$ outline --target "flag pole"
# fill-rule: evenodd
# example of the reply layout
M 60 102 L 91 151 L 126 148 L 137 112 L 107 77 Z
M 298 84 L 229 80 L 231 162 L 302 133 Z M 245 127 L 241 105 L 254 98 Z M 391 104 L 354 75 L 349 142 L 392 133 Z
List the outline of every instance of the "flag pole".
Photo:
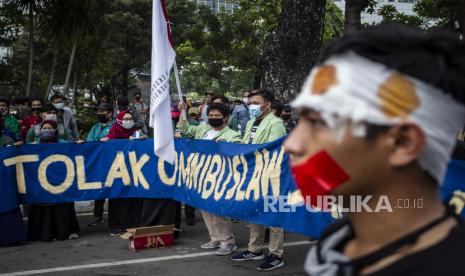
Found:
M 179 102 L 182 103 L 183 103 L 183 96 L 180 82 L 178 69 L 177 64 L 175 59 L 174 62 L 173 66 L 174 70 L 177 89 Z M 187 110 L 183 110 L 180 115 L 182 120 L 187 120 L 186 111 Z

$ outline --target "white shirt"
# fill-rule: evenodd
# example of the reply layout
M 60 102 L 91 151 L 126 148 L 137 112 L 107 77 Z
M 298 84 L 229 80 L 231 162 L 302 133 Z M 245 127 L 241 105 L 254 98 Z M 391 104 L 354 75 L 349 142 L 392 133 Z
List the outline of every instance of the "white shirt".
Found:
M 216 129 L 212 129 L 205 133 L 205 134 L 203 138 L 203 139 L 208 140 L 212 140 L 217 137 L 217 136 L 219 132 L 220 131 L 214 130 Z

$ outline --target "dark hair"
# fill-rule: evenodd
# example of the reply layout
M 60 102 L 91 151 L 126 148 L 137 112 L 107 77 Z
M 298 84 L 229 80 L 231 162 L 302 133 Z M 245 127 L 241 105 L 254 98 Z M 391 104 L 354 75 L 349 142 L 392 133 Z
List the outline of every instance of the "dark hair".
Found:
M 52 102 L 56 99 L 64 99 L 64 97 L 62 95 L 58 94 L 54 94 L 52 97 L 51 95 L 50 102 Z
M 30 100 L 28 97 L 20 96 L 15 98 L 11 101 L 16 105 L 28 104 Z
M 218 99 L 220 99 L 224 105 L 225 103 L 227 106 L 230 102 L 228 98 L 226 96 L 222 95 L 221 96 L 217 96 L 212 99 L 212 103 L 213 102 Z
M 100 95 L 100 97 L 105 96 L 109 98 L 113 97 L 112 96 L 111 88 L 107 86 L 106 86 L 102 88 Z
M 285 104 L 283 107 L 283 110 L 282 111 L 287 113 L 291 113 L 292 111 L 292 109 L 290 105 L 289 104 Z
M 42 112 L 55 111 L 56 113 L 56 110 L 54 106 L 50 104 L 44 104 L 41 109 L 40 112 Z
M 129 99 L 125 96 L 119 96 L 117 99 L 117 105 L 120 106 L 125 107 L 129 106 Z
M 42 104 L 44 103 L 42 99 L 38 97 L 35 97 L 31 99 L 28 104 L 31 105 L 32 105 L 32 102 L 35 101 L 40 101 L 41 105 Z
M 205 96 L 211 95 L 209 96 L 212 96 L 213 98 L 214 94 L 213 92 L 207 92 L 206 91 Z
M 273 103 L 272 102 L 274 101 L 274 97 L 272 92 L 266 89 L 258 89 L 253 91 L 252 91 L 249 96 L 249 98 L 255 96 L 261 96 L 265 101 Z
M 136 96 L 138 95 L 141 96 L 141 92 L 137 92 L 133 95 Z
M 9 102 L 8 99 L 4 98 L 0 98 L 0 102 L 2 102 L 6 103 L 7 106 L 9 106 Z
M 208 115 L 211 110 L 216 110 L 220 111 L 225 118 L 229 117 L 229 109 L 226 105 L 219 103 L 212 103 L 208 106 L 207 111 L 207 113 Z
M 272 104 L 271 108 L 276 110 L 276 116 L 281 116 L 283 109 L 284 105 L 277 101 L 273 101 Z
M 109 113 L 113 112 L 113 106 L 111 104 L 107 103 L 102 103 L 98 105 L 96 109 L 98 110 L 96 111 L 100 111 L 111 112 Z
M 424 33 L 414 29 L 402 26 L 389 24 L 382 24 L 376 27 L 341 37 L 330 44 L 322 52 L 321 63 L 332 56 L 352 51 L 361 56 L 376 62 L 381 63 L 404 74 L 418 79 L 440 89 L 461 103 L 465 103 L 465 46 L 454 34 L 445 32 L 434 32 Z

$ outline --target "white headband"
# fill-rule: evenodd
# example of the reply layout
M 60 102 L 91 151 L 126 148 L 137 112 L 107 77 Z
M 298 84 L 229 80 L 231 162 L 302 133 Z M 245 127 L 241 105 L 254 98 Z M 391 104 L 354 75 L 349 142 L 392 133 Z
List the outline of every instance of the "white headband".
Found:
M 368 123 L 379 125 L 394 125 L 404 122 L 412 122 L 418 125 L 423 131 L 426 137 L 426 145 L 419 159 L 420 166 L 427 171 L 441 184 L 456 141 L 457 134 L 465 123 L 465 107 L 440 90 L 414 78 L 401 74 L 379 63 L 374 62 L 359 56 L 351 52 L 328 59 L 324 64 L 313 69 L 304 84 L 300 93 L 292 103 L 293 108 L 307 107 L 320 112 L 331 128 L 337 127 L 341 120 L 350 120 L 356 127 Z M 351 133 L 355 136 L 365 136 L 366 132 L 363 127 L 357 127 Z

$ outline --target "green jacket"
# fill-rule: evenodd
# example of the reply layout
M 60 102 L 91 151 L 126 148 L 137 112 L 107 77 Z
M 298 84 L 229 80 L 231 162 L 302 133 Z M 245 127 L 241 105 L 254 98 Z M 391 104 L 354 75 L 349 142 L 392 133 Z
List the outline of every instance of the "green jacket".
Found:
M 235 116 L 233 116 L 230 121 L 229 127 L 235 131 L 238 131 L 239 129 L 238 124 L 239 126 L 239 122 L 237 117 Z
M 17 119 L 13 116 L 9 116 L 9 115 L 4 118 L 4 125 L 5 129 L 7 129 L 16 134 L 19 134 L 19 125 Z
M 180 122 L 177 126 L 183 136 L 198 139 L 202 139 L 208 131 L 212 129 L 211 125 L 206 124 L 202 124 L 198 126 L 189 125 L 188 121 L 183 124 Z M 217 135 L 213 140 L 217 141 L 222 140 L 220 141 L 230 142 L 241 143 L 241 134 L 231 129 L 226 125 Z
M 109 122 L 108 123 L 104 128 L 103 126 L 100 122 L 94 125 L 89 132 L 86 139 L 87 142 L 95 141 L 99 141 L 107 135 L 114 122 L 114 120 L 113 120 Z
M 270 142 L 275 140 L 281 137 L 286 135 L 286 130 L 283 121 L 272 113 L 270 113 L 263 119 L 256 131 L 252 144 L 262 144 Z M 244 134 L 243 143 L 248 144 L 250 139 L 251 131 L 254 123 L 257 119 L 251 119 L 247 124 L 246 129 Z
M 12 138 L 4 134 L 2 133 L 4 132 L 0 132 L 0 148 L 13 145 L 15 144 L 15 140 Z

